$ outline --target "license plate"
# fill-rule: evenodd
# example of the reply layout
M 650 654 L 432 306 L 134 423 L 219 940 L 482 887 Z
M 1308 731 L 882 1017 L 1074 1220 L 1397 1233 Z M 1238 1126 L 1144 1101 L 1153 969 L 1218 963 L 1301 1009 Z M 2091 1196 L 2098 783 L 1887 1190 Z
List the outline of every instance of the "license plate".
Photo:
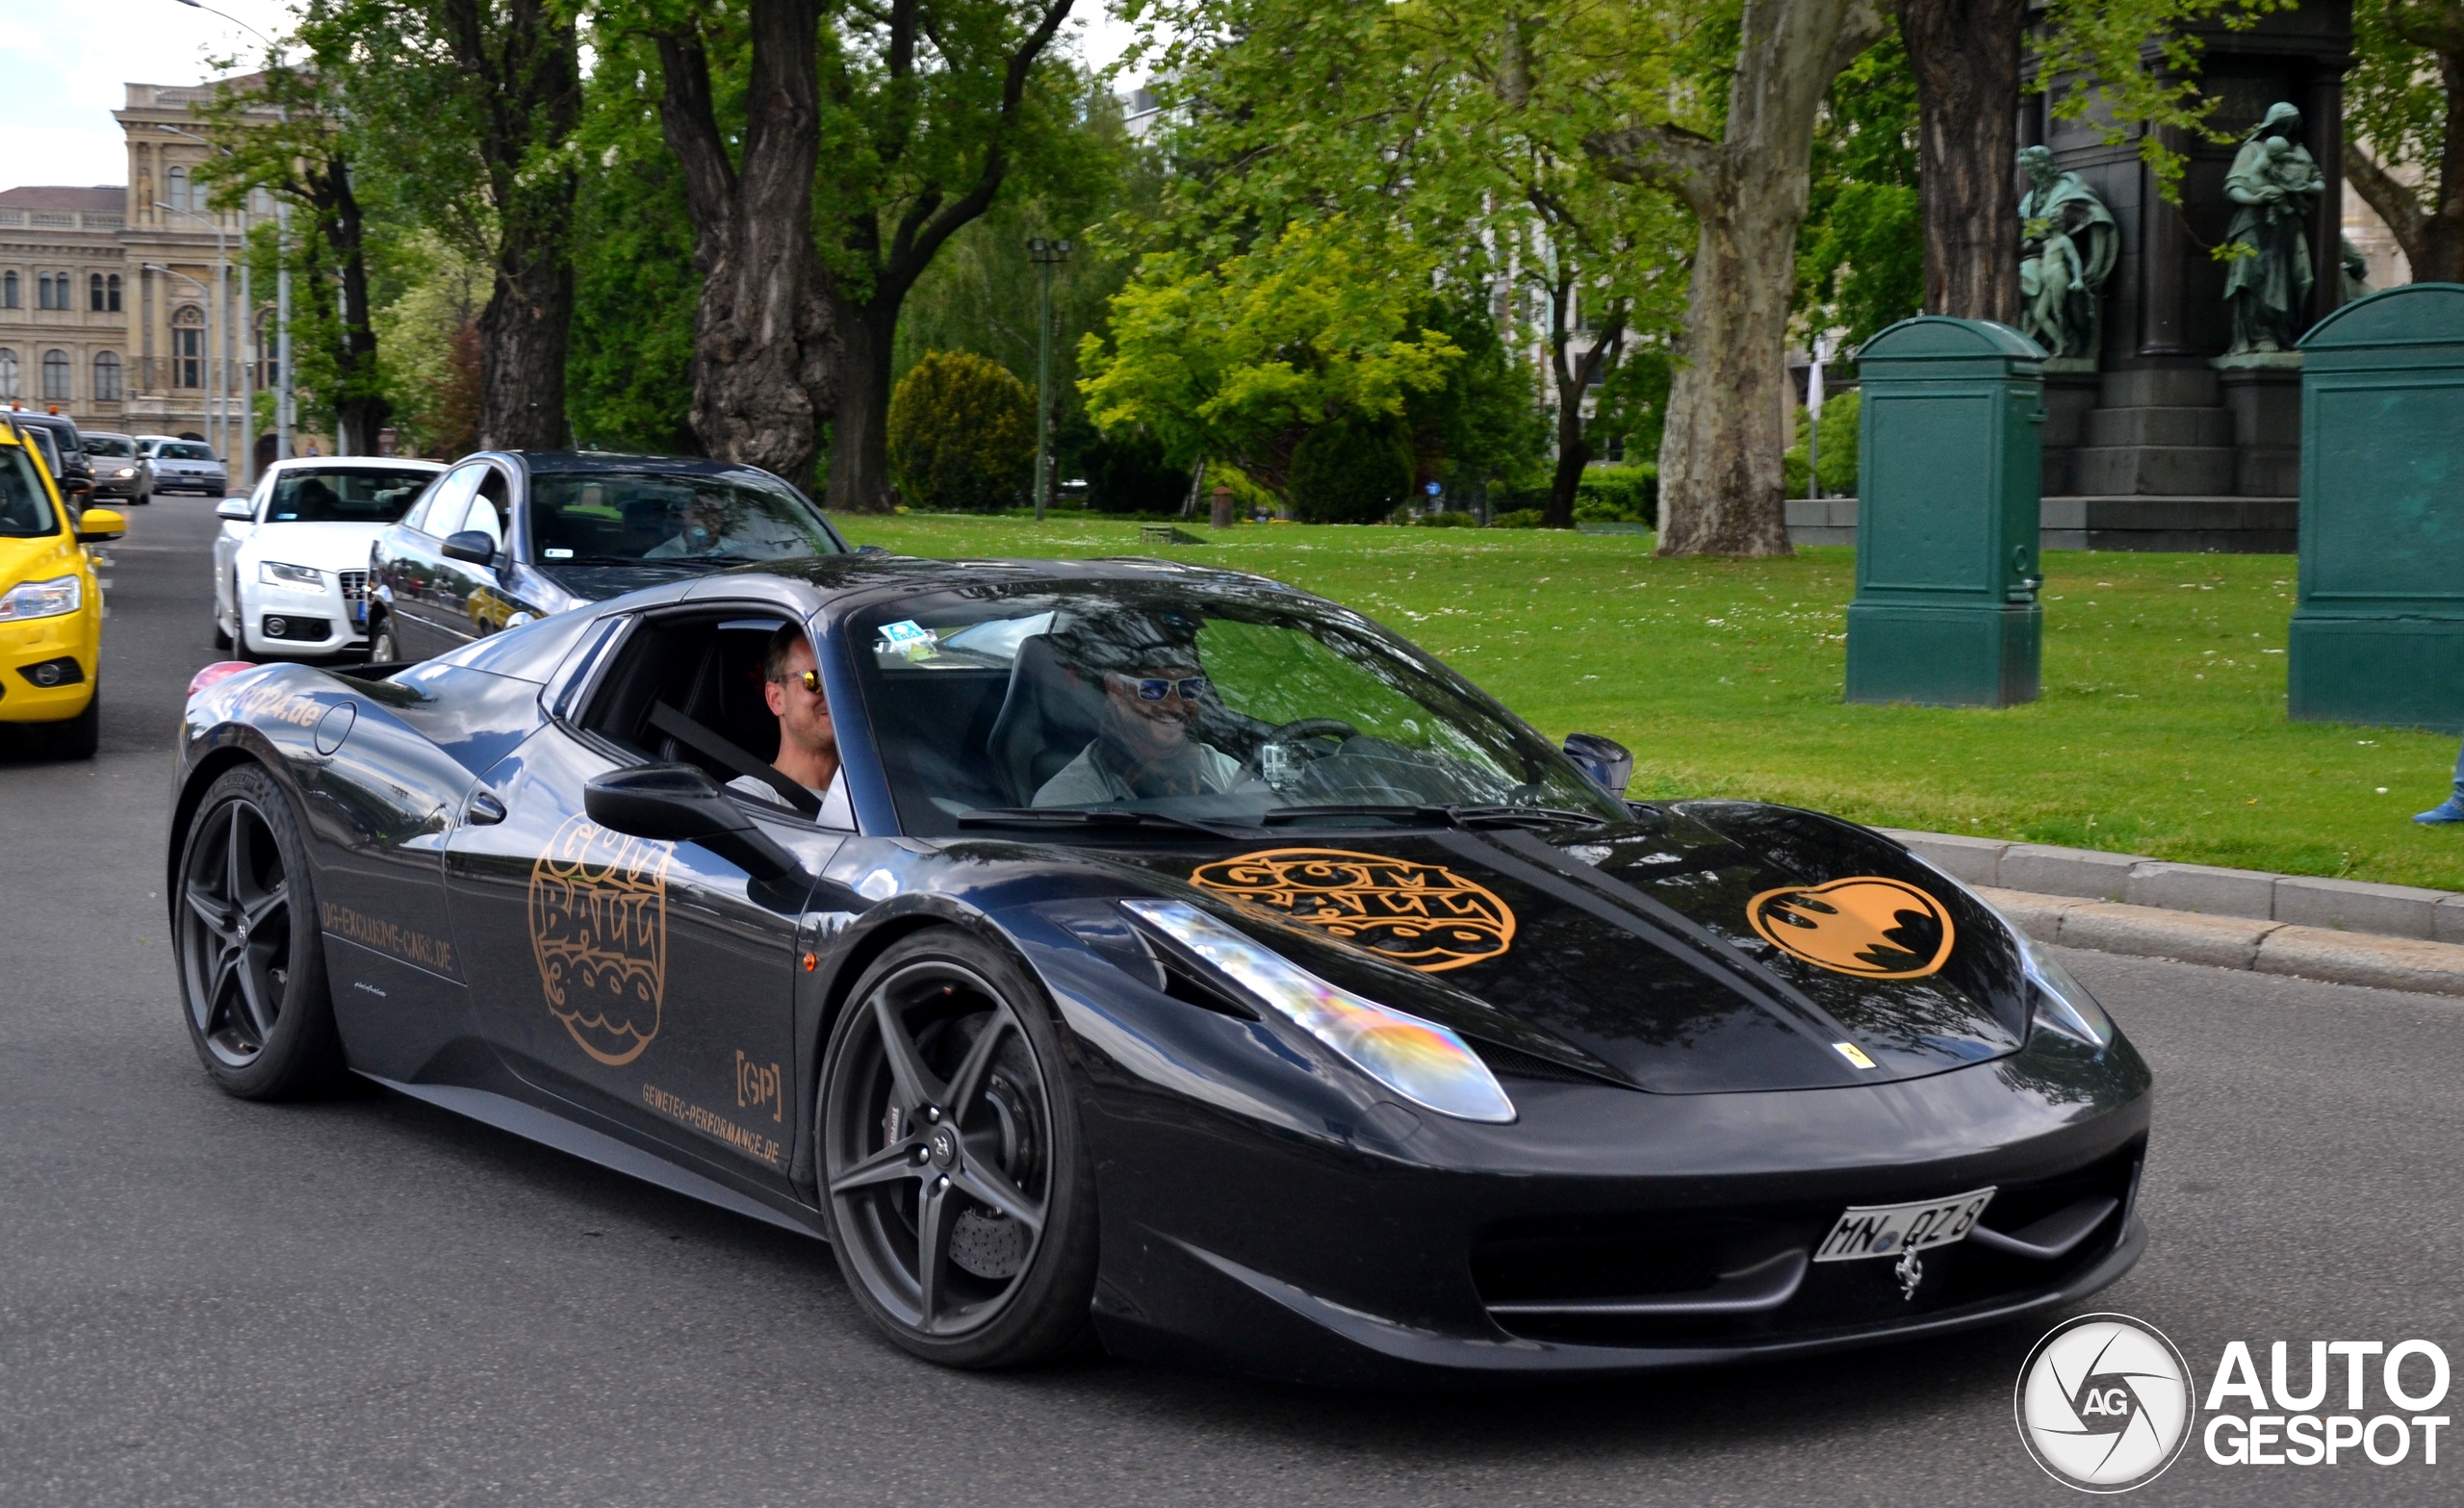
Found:
M 1817 1249 L 1813 1262 L 1829 1262 L 1898 1256 L 1909 1250 L 1920 1250 L 1960 1241 L 1970 1232 L 1997 1190 L 1989 1188 L 1948 1198 L 1899 1205 L 1847 1208 Z

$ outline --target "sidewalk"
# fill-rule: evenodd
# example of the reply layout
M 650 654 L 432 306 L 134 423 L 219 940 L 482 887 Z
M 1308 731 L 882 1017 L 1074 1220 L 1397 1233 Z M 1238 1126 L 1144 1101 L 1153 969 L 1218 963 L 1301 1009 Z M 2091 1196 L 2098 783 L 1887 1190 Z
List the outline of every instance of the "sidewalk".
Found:
M 1911 831 L 1881 830 L 1976 890 L 2031 936 L 2053 944 L 2389 989 L 2464 996 L 2464 895 L 2426 889 L 2191 865 L 2115 854 Z

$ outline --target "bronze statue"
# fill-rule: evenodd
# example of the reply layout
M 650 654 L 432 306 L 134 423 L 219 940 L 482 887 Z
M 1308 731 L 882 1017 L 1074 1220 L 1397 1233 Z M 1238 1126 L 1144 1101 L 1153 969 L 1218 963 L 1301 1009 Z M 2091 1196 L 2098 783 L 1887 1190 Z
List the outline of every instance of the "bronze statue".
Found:
M 2061 170 L 2048 148 L 2039 145 L 2022 150 L 2018 160 L 2032 186 L 2020 200 L 2022 329 L 2053 357 L 2095 362 L 2100 343 L 2102 287 L 2116 263 L 2118 244 L 2118 228 L 2109 210 L 2076 173 Z
M 2226 233 L 2232 253 L 2223 293 L 2234 317 L 2231 355 L 2290 351 L 2307 325 L 2306 304 L 2315 280 L 2308 241 L 2311 217 L 2323 190 L 2323 178 L 2299 140 L 2301 115 L 2291 103 L 2278 102 L 2245 139 L 2225 182 L 2226 194 L 2238 207 Z

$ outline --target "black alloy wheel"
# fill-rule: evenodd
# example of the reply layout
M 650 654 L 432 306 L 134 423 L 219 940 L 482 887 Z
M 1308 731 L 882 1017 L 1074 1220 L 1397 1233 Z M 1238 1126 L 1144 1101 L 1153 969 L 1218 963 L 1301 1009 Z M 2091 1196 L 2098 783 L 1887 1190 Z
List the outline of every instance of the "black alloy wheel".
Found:
M 1010 960 L 975 937 L 937 929 L 895 944 L 860 981 L 834 1028 L 823 1070 L 820 1137 L 824 1203 L 836 1258 L 860 1304 L 895 1342 L 915 1354 L 948 1365 L 986 1367 L 1029 1364 L 1068 1350 L 1088 1336 L 1097 1245 L 1092 1170 L 1043 997 Z
M 243 766 L 221 776 L 199 804 L 189 827 L 180 864 L 173 930 L 188 1026 L 202 1062 L 220 1087 L 244 1099 L 281 1099 L 324 1086 L 341 1065 L 341 1053 L 332 1019 L 312 883 L 297 825 L 280 786 L 259 766 Z

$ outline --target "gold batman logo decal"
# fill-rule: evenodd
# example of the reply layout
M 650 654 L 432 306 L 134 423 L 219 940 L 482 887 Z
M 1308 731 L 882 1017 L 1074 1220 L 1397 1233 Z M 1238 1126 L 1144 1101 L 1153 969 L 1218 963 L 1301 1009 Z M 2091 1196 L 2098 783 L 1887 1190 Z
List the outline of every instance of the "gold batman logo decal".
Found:
M 638 1058 L 659 1032 L 666 963 L 665 879 L 674 845 L 617 834 L 576 815 L 561 826 L 532 867 L 528 889 L 528 914 L 534 953 L 548 1007 L 590 1059 L 618 1067 Z
M 1450 970 L 1502 955 L 1509 949 L 1517 927 L 1514 913 L 1496 893 L 1439 865 L 1346 851 L 1296 848 L 1261 851 L 1201 866 L 1189 877 L 1194 884 L 1276 910 L 1394 962 L 1425 972 Z
M 1885 877 L 1863 876 L 1838 880 L 1813 886 L 1785 886 L 1763 891 L 1747 902 L 1747 916 L 1756 933 L 1783 952 L 1828 970 L 1871 979 L 1914 979 L 1934 974 L 1947 961 L 1955 942 L 1955 927 L 1945 908 L 1931 894 L 1912 884 Z

